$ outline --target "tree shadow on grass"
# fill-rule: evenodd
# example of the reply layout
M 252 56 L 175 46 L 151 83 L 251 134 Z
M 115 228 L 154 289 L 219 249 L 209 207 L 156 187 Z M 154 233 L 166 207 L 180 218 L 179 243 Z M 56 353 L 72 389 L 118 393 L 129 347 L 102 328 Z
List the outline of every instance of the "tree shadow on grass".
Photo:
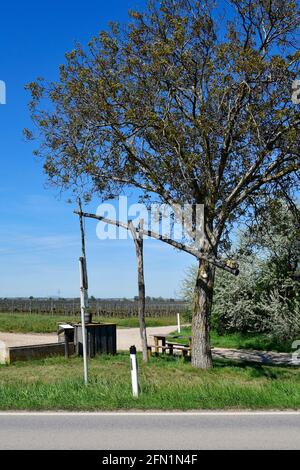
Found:
M 241 360 L 219 358 L 213 360 L 213 367 L 212 371 L 230 371 L 238 373 L 239 371 L 247 374 L 249 378 L 265 378 L 271 380 L 278 380 L 292 377 L 295 377 L 295 372 L 299 372 L 299 381 L 300 379 L 300 369 L 292 366 L 264 364 Z M 149 365 L 155 365 L 162 368 L 167 367 L 176 368 L 176 366 L 181 367 L 186 365 L 191 366 L 191 360 L 190 356 L 186 357 L 179 356 L 179 355 L 160 354 L 156 356 L 152 356 L 149 362 Z M 190 372 L 201 373 L 201 369 L 190 369 Z
M 224 369 L 229 368 L 238 370 L 239 369 L 245 370 L 249 373 L 250 377 L 257 378 L 262 378 L 262 377 L 274 380 L 276 380 L 290 377 L 296 369 L 292 366 L 276 365 L 276 366 L 269 364 L 263 364 L 247 361 L 243 361 L 224 359 L 215 359 L 214 362 L 214 368 L 219 369 Z

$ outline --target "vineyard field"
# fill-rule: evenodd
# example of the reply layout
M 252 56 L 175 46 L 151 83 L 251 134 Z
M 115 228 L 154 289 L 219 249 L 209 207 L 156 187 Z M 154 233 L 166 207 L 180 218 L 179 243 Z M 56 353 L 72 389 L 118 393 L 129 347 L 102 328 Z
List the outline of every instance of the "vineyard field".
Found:
M 80 314 L 80 299 L 27 299 L 11 298 L 9 299 L 0 299 L 0 313 L 16 313 L 33 314 L 56 315 L 72 316 Z M 138 302 L 129 300 L 117 300 L 95 299 L 90 299 L 89 304 L 89 309 L 92 314 L 100 317 L 119 318 L 138 317 Z M 146 316 L 151 318 L 160 317 L 169 317 L 176 316 L 177 313 L 184 313 L 187 309 L 187 304 L 183 301 L 177 300 L 171 301 L 165 300 L 163 301 L 150 301 L 146 302 Z

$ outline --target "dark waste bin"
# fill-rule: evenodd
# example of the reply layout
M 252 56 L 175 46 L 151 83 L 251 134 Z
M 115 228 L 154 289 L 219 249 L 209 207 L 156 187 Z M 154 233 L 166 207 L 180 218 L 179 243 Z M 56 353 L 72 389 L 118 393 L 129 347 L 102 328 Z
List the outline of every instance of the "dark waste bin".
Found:
M 117 351 L 116 330 L 116 324 L 109 324 L 90 323 L 86 324 L 87 336 L 87 353 L 89 357 L 94 357 L 98 354 L 108 354 L 115 355 Z M 82 327 L 80 323 L 74 325 L 74 338 L 75 350 L 76 354 L 82 356 L 83 352 L 82 343 Z

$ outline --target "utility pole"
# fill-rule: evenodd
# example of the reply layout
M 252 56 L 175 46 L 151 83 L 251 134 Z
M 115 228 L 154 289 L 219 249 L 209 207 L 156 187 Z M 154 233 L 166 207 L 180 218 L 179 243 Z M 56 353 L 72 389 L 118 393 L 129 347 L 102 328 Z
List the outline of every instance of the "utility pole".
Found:
M 86 311 L 88 307 L 88 282 L 86 261 L 85 240 L 84 225 L 83 227 L 81 199 L 78 200 L 79 210 L 80 214 L 79 214 L 81 237 L 82 255 L 79 259 L 80 285 L 80 293 L 81 315 L 82 344 L 83 350 L 84 381 L 85 385 L 89 384 L 88 383 L 88 373 L 87 350 L 87 337 L 85 323 L 85 319 Z

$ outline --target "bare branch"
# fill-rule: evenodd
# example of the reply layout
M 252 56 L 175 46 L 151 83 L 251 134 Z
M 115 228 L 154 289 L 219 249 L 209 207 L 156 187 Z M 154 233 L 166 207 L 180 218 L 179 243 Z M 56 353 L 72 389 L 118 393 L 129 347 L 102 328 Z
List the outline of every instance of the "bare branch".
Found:
M 219 259 L 208 256 L 204 254 L 192 247 L 187 245 L 165 237 L 150 230 L 143 230 L 141 235 L 150 237 L 168 244 L 177 249 L 185 252 L 192 255 L 198 259 L 207 261 L 215 266 L 228 272 L 234 275 L 238 275 L 239 273 L 237 265 L 231 266 L 233 265 Z M 90 213 L 82 212 L 77 210 L 73 212 L 82 217 L 90 218 L 102 221 L 102 222 L 126 229 L 126 230 L 130 230 L 130 225 L 120 221 L 116 220 L 109 219 L 105 217 Z M 135 228 L 135 232 L 139 233 L 139 229 Z

